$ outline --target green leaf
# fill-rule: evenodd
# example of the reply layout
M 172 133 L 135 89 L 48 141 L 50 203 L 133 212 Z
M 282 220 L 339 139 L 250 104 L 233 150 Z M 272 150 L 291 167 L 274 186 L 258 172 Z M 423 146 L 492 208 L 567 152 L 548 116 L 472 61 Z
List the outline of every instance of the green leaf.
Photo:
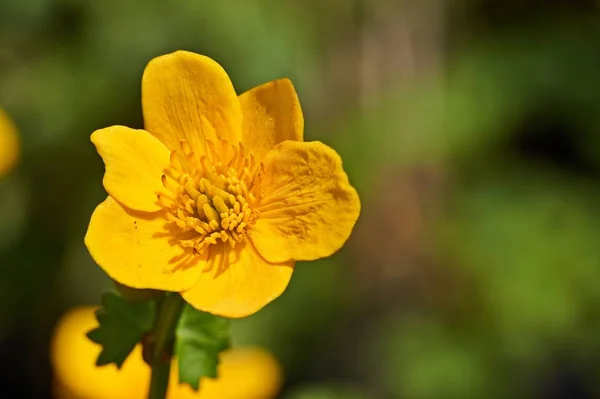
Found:
M 106 292 L 102 299 L 103 307 L 95 313 L 100 326 L 86 334 L 88 338 L 94 342 L 102 345 L 102 350 L 96 362 L 98 366 L 115 363 L 119 369 L 125 360 L 138 342 L 142 339 L 143 335 L 152 329 L 156 314 L 156 303 L 152 301 L 142 301 L 130 302 L 125 299 L 115 292 Z
M 213 378 L 217 377 L 217 367 L 219 360 L 219 353 L 230 346 L 229 320 L 205 312 L 199 311 L 186 304 L 183 311 L 176 330 L 176 342 L 175 347 L 179 365 L 179 375 L 180 383 L 187 383 L 197 391 L 199 387 L 199 381 L 201 377 L 208 377 Z

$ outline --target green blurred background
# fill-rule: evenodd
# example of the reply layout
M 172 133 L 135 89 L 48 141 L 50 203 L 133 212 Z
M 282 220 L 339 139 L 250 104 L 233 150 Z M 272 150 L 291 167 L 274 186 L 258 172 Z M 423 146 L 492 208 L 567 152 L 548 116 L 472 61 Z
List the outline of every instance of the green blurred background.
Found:
M 353 236 L 342 252 L 327 260 L 300 264 L 285 295 L 256 315 L 233 323 L 235 344 L 263 344 L 277 355 L 286 370 L 286 384 L 282 399 L 600 398 L 600 67 L 600 3 L 596 0 L 218 0 L 0 0 L 0 102 L 20 128 L 23 151 L 18 168 L 0 181 L 0 396 L 8 398 L 49 398 L 52 376 L 47 351 L 53 326 L 63 310 L 78 304 L 96 304 L 111 282 L 91 260 L 82 242 L 91 212 L 105 196 L 101 183 L 103 164 L 88 138 L 93 130 L 115 124 L 142 127 L 140 85 L 142 70 L 151 58 L 180 48 L 216 58 L 229 73 L 239 93 L 280 76 L 293 79 L 305 111 L 307 139 L 323 141 L 341 152 L 345 166 L 363 201 L 363 211 Z

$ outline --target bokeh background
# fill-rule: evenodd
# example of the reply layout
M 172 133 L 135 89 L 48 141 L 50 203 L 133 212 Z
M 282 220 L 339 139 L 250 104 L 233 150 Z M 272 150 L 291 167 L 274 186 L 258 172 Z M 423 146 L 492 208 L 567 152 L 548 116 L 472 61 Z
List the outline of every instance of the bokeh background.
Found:
M 307 139 L 323 141 L 337 149 L 363 201 L 363 211 L 352 238 L 340 253 L 323 261 L 300 264 L 285 295 L 256 315 L 233 323 L 234 343 L 265 345 L 279 358 L 286 372 L 286 382 L 281 399 L 600 398 L 600 87 L 600 3 L 596 0 L 219 0 L 103 0 L 0 0 L 0 103 L 19 126 L 22 149 L 18 167 L 0 180 L 0 396 L 4 398 L 50 398 L 52 373 L 47 352 L 52 330 L 61 312 L 77 304 L 96 304 L 111 282 L 91 260 L 82 242 L 92 210 L 105 196 L 101 183 L 103 165 L 88 137 L 93 130 L 115 124 L 142 127 L 140 85 L 142 70 L 151 58 L 180 48 L 208 55 L 224 65 L 239 92 L 282 76 L 293 79 L 305 111 Z

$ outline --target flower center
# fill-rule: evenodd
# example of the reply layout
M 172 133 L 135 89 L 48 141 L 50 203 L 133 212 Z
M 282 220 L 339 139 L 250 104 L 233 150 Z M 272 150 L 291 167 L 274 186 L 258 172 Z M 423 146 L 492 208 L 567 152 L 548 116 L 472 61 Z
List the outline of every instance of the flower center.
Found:
M 181 142 L 182 153 L 172 152 L 170 166 L 161 179 L 166 192 L 158 194 L 158 199 L 165 211 L 165 217 L 180 229 L 190 233 L 178 242 L 183 247 L 192 248 L 196 254 L 201 254 L 212 244 L 216 244 L 220 241 L 229 243 L 233 247 L 244 239 L 256 221 L 259 213 L 251 207 L 257 201 L 252 189 L 257 187 L 257 173 L 258 166 L 252 155 L 246 157 L 242 145 L 232 145 L 224 140 L 217 143 L 207 142 L 207 155 L 197 156 L 186 141 Z

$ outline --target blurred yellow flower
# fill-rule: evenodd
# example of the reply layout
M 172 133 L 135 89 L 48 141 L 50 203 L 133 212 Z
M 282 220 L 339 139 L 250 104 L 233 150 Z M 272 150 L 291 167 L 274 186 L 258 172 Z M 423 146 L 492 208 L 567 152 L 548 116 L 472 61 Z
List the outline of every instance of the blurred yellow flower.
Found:
M 101 350 L 100 346 L 90 341 L 84 334 L 98 325 L 93 313 L 96 307 L 79 307 L 71 310 L 64 315 L 56 326 L 51 347 L 51 360 L 55 378 L 55 394 L 60 399 L 142 399 L 147 397 L 150 375 L 150 367 L 142 360 L 141 347 L 137 347 L 125 362 L 119 371 L 114 364 L 96 368 L 95 362 Z M 282 372 L 278 363 L 270 353 L 258 348 L 249 347 L 232 349 L 222 353 L 218 379 L 201 379 L 200 390 L 196 392 L 186 385 L 178 385 L 177 362 L 173 360 L 168 395 L 168 399 L 271 399 L 276 396 L 282 386 Z
M 169 393 L 168 398 L 177 399 L 190 399 L 194 398 L 205 399 L 271 399 L 276 397 L 281 388 L 283 380 L 281 367 L 274 357 L 263 349 L 256 347 L 239 347 L 222 352 L 221 362 L 218 367 L 219 378 L 215 379 L 204 378 L 200 383 L 200 391 L 195 391 L 187 385 L 178 383 L 177 364 L 173 362 L 173 369 L 170 376 Z
M 0 176 L 3 176 L 11 170 L 18 160 L 20 147 L 19 144 L 16 127 L 5 112 L 0 108 Z
M 115 126 L 93 132 L 92 139 L 106 166 L 103 184 L 110 197 L 97 207 L 91 219 L 85 241 L 92 257 L 114 280 L 131 287 L 181 292 L 184 299 L 197 309 L 228 317 L 241 317 L 254 313 L 281 294 L 288 285 L 296 261 L 326 257 L 339 250 L 348 238 L 360 212 L 359 198 L 342 167 L 341 158 L 333 149 L 319 142 L 303 142 L 303 115 L 294 87 L 288 79 L 277 80 L 254 88 L 238 97 L 226 72 L 212 59 L 189 52 L 179 51 L 153 59 L 145 70 L 142 81 L 142 101 L 145 131 Z

